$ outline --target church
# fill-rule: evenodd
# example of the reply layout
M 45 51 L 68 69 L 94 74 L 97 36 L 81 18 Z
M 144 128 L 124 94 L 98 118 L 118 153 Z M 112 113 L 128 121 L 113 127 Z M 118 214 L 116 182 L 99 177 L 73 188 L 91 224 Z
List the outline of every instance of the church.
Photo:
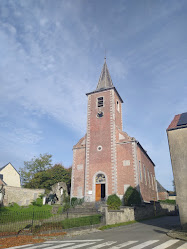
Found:
M 87 115 L 87 132 L 85 136 L 81 138 L 73 148 L 73 160 L 71 186 L 71 197 L 84 198 L 84 202 L 93 202 L 102 200 L 106 200 L 109 195 L 113 194 L 117 194 L 121 199 L 129 186 L 135 187 L 140 193 L 143 201 L 157 200 L 157 191 L 155 175 L 154 164 L 149 156 L 140 143 L 140 142 L 123 131 L 122 124 L 122 105 L 123 101 L 120 95 L 114 86 L 105 59 L 101 74 L 95 91 L 86 94 L 88 98 Z

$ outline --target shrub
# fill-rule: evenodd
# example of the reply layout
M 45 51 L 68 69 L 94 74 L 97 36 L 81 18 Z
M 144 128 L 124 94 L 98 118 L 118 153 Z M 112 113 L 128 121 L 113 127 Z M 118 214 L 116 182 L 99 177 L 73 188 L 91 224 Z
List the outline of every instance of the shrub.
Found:
M 78 201 L 79 200 L 75 197 L 72 197 L 71 200 L 71 206 L 74 207 L 77 205 Z
M 70 197 L 69 196 L 65 196 L 63 200 L 63 211 L 68 211 L 70 207 Z
M 123 203 L 125 206 L 129 206 L 139 204 L 141 204 L 141 200 L 140 193 L 134 188 L 130 186 L 127 190 L 123 197 Z
M 9 206 L 10 208 L 19 209 L 20 207 L 17 203 L 13 202 L 8 204 L 10 205 Z
M 40 198 L 35 199 L 37 200 L 32 201 L 32 205 L 41 207 L 43 204 L 43 200 Z
M 121 201 L 119 197 L 115 194 L 108 196 L 107 203 L 109 209 L 112 210 L 119 210 L 121 205 Z

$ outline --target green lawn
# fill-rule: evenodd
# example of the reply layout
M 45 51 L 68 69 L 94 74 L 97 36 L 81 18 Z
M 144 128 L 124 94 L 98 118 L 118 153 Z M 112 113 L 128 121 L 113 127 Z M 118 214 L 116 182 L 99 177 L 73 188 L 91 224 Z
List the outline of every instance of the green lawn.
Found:
M 13 206 L 7 207 L 1 207 L 0 210 L 0 224 L 3 224 L 11 222 L 22 221 L 32 219 L 36 220 L 39 219 L 45 219 L 50 217 L 54 214 L 51 213 L 52 207 L 53 206 L 48 205 L 40 206 L 42 207 L 31 205 L 30 205 L 27 207 L 21 207 L 18 205 L 14 204 Z
M 159 202 L 170 204 L 174 204 L 175 205 L 176 204 L 176 200 L 171 200 L 167 199 L 165 200 L 159 200 Z

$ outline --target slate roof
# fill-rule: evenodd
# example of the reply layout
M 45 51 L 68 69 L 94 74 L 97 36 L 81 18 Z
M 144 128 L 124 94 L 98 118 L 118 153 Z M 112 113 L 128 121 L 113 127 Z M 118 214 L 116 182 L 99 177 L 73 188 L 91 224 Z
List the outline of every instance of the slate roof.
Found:
M 168 125 L 167 131 L 175 129 L 178 129 L 187 127 L 187 112 L 184 113 L 175 115 L 174 119 L 172 121 L 169 126 Z M 182 120 L 183 122 L 180 121 Z M 185 121 L 186 119 L 186 123 Z
M 103 89 L 106 89 L 114 87 L 113 82 L 112 84 L 112 80 L 110 76 L 108 68 L 106 62 L 106 60 L 105 60 L 101 73 L 97 86 L 96 91 Z
M 169 192 L 160 184 L 157 180 L 157 188 L 158 192 Z
M 0 168 L 0 171 L 4 169 L 7 165 L 8 167 L 8 164 L 11 164 L 11 165 L 16 171 L 19 175 L 20 175 L 20 174 L 12 164 L 10 162 L 8 163 L 4 166 Z
M 116 93 L 123 104 L 123 101 L 121 97 L 116 89 L 113 84 L 112 81 L 108 68 L 106 62 L 106 58 L 104 62 L 104 63 L 100 76 L 96 89 L 96 90 L 86 94 L 87 95 L 89 95 L 93 93 L 107 90 L 112 89 L 114 89 Z

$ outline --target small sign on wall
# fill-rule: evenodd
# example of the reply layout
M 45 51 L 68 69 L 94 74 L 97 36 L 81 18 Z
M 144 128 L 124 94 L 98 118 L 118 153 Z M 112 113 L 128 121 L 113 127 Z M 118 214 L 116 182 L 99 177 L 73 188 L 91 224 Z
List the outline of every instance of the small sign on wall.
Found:
M 89 190 L 88 193 L 90 195 L 92 195 L 92 190 Z

